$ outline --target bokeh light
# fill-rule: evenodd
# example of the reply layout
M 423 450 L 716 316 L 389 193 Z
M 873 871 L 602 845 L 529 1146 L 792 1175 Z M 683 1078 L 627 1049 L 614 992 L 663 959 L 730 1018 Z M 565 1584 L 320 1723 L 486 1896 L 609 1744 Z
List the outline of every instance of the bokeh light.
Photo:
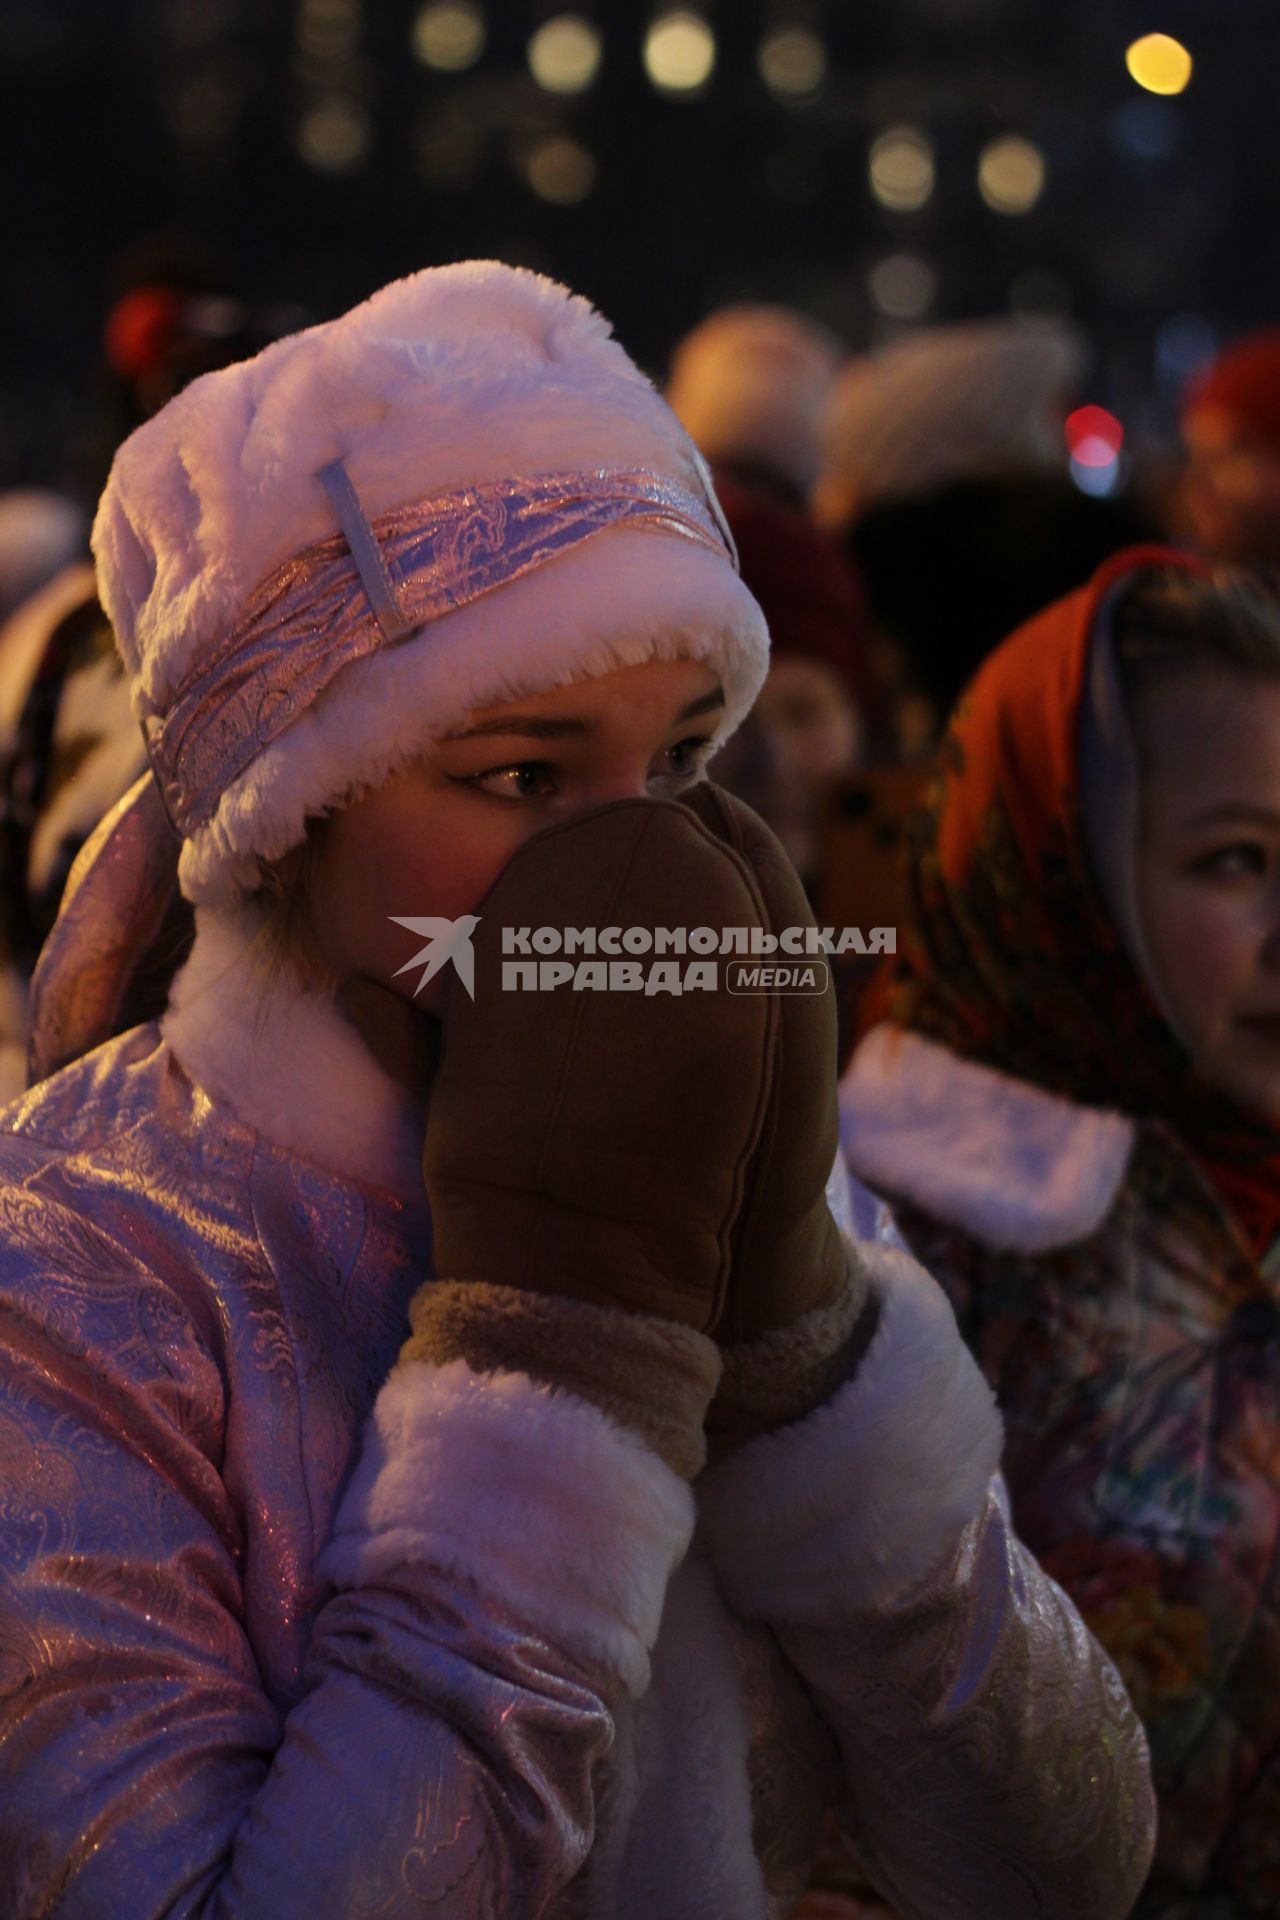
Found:
M 538 140 L 529 151 L 524 164 L 525 175 L 532 190 L 543 200 L 553 204 L 568 205 L 580 203 L 591 193 L 598 170 L 593 155 L 578 142 L 564 135 L 552 135 Z
M 1028 213 L 1040 198 L 1045 184 L 1046 170 L 1043 155 L 1034 143 L 1015 134 L 992 139 L 982 150 L 978 170 L 978 185 L 983 200 L 994 211 L 1007 215 L 1022 215 Z
M 1129 462 L 1126 455 L 1120 454 L 1100 465 L 1089 464 L 1072 455 L 1069 462 L 1070 475 L 1078 490 L 1093 497 L 1108 497 L 1120 490 L 1128 475 Z
M 903 252 L 890 255 L 878 262 L 869 275 L 869 289 L 873 303 L 881 313 L 892 319 L 913 320 L 923 318 L 933 305 L 937 290 L 937 274 L 928 262 L 916 255 Z
M 368 152 L 372 130 L 368 114 L 360 102 L 348 96 L 334 95 L 318 100 L 305 111 L 298 124 L 296 139 L 298 152 L 306 164 L 319 171 L 334 173 L 346 172 L 359 165 Z
M 1124 444 L 1124 429 L 1120 421 L 1106 409 L 1096 405 L 1086 405 L 1072 411 L 1064 423 L 1065 438 L 1072 457 L 1083 465 L 1097 467 L 1109 465 L 1117 458 Z
M 1149 92 L 1161 95 L 1176 95 L 1184 91 L 1192 78 L 1193 62 L 1188 50 L 1172 36 L 1153 32 L 1137 40 L 1128 47 L 1125 57 L 1128 73 L 1140 87 Z
M 716 56 L 715 38 L 707 22 L 699 14 L 678 10 L 662 15 L 652 23 L 645 38 L 643 56 L 646 73 L 656 89 L 667 94 L 689 96 L 699 91 L 707 82 L 714 68 Z
M 797 24 L 778 26 L 761 40 L 757 54 L 757 65 L 766 85 L 778 98 L 795 100 L 810 97 L 818 91 L 826 77 L 827 53 L 822 39 L 810 28 Z
M 588 88 L 596 77 L 601 63 L 602 45 L 600 33 L 592 22 L 578 14 L 565 13 L 547 20 L 530 38 L 527 55 L 532 76 L 545 91 L 561 94 L 575 94 Z
M 460 72 L 475 64 L 483 52 L 486 40 L 485 18 L 480 8 L 470 0 L 433 0 L 417 14 L 411 34 L 413 52 L 421 64 L 441 72 Z
M 892 211 L 916 211 L 923 207 L 932 195 L 935 182 L 935 169 L 932 145 L 920 130 L 910 126 L 898 126 L 885 131 L 872 144 L 869 159 L 869 176 L 872 191 L 879 204 Z
M 1064 422 L 1064 435 L 1068 451 L 1071 476 L 1079 489 L 1087 494 L 1104 497 L 1116 492 L 1123 477 L 1122 463 L 1125 434 L 1122 423 L 1106 409 L 1092 404 L 1075 409 Z
M 301 0 L 295 24 L 295 37 L 301 52 L 312 59 L 332 63 L 347 60 L 354 54 L 360 40 L 362 25 L 359 0 Z

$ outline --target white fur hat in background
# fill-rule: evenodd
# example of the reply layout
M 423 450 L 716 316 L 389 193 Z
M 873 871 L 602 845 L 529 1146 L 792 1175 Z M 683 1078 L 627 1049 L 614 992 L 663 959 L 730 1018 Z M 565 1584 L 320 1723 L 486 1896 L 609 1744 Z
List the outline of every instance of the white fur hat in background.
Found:
M 88 530 L 88 516 L 80 505 L 64 495 L 40 489 L 14 489 L 0 492 L 0 621 L 6 618 L 60 572 L 83 558 Z
M 1079 329 L 1061 319 L 998 319 L 918 331 L 850 364 L 833 390 L 823 433 L 825 455 L 812 500 L 815 517 L 832 529 L 843 530 L 873 505 L 919 496 L 955 481 L 1066 467 L 1062 422 L 1068 398 L 1083 376 L 1088 356 Z
M 820 431 L 833 382 L 848 354 L 833 334 L 798 311 L 779 306 L 743 305 L 717 309 L 682 339 L 673 353 L 666 392 L 668 402 L 708 460 L 729 465 L 744 463 L 777 476 L 802 495 L 807 494 L 818 473 L 821 455 Z
M 484 484 L 606 469 L 639 471 L 703 497 L 703 470 L 688 436 L 588 303 L 547 278 L 490 261 L 427 269 L 387 287 L 342 317 L 277 342 L 253 359 L 201 377 L 130 437 L 118 452 L 93 530 L 100 591 L 130 676 L 136 717 L 163 716 L 283 564 L 339 533 L 335 507 L 319 473 L 340 459 L 365 520 Z M 275 858 L 303 839 L 307 818 L 388 777 L 474 708 L 652 658 L 695 657 L 719 672 L 727 699 L 722 735 L 744 717 L 767 670 L 767 630 L 726 549 L 621 522 L 351 663 L 224 787 L 211 818 L 188 834 L 178 868 L 185 895 L 196 902 L 226 901 L 258 884 L 261 860 Z

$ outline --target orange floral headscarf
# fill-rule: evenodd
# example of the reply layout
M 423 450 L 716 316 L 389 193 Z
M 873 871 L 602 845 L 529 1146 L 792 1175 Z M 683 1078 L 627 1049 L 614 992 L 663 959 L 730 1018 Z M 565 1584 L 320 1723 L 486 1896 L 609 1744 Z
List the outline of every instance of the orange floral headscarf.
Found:
M 1092 649 L 1105 605 L 1125 578 L 1149 568 L 1207 574 L 1205 564 L 1170 549 L 1143 546 L 1113 556 L 1088 584 L 1023 625 L 988 658 L 963 697 L 941 746 L 929 792 L 909 831 L 909 910 L 896 961 L 869 993 L 863 1026 L 885 1018 L 939 1040 L 951 1050 L 1074 1100 L 1164 1122 L 1178 1133 L 1211 1178 L 1257 1252 L 1280 1230 L 1280 1132 L 1245 1116 L 1198 1076 L 1119 931 L 1089 857 L 1080 766 Z

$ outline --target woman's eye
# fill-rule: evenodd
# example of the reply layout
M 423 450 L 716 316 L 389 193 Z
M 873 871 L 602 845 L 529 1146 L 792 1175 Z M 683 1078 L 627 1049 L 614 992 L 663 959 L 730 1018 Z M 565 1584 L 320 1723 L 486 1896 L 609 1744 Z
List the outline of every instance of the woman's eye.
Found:
M 1260 878 L 1266 874 L 1270 865 L 1269 851 L 1261 844 L 1244 842 L 1217 849 L 1200 857 L 1194 864 L 1195 870 L 1210 876 L 1230 879 L 1241 878 Z
M 666 764 L 662 771 L 669 777 L 688 780 L 696 776 L 706 756 L 706 750 L 710 744 L 709 736 L 688 737 L 665 750 L 663 757 Z
M 546 797 L 556 791 L 553 769 L 543 761 L 512 764 L 461 778 L 459 783 L 506 800 L 519 801 Z

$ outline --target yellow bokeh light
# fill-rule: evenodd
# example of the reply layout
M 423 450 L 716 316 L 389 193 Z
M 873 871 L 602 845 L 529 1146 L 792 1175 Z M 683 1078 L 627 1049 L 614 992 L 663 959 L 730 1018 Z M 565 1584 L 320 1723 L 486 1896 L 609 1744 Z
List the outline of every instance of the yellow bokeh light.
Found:
M 1029 212 L 1038 201 L 1044 188 L 1046 172 L 1043 156 L 1033 143 L 1021 137 L 1010 135 L 995 139 L 985 146 L 979 159 L 978 184 L 982 198 L 989 207 L 1003 215 L 1020 215 Z
M 358 166 L 365 157 L 370 144 L 371 128 L 367 112 L 357 100 L 342 96 L 333 96 L 315 102 L 304 114 L 298 125 L 296 140 L 297 150 L 304 161 L 317 171 L 341 173 Z
M 526 175 L 533 190 L 540 198 L 555 204 L 567 205 L 579 203 L 589 195 L 595 183 L 597 170 L 595 159 L 587 149 L 566 136 L 553 135 L 539 141 L 530 152 L 526 164 Z
M 915 211 L 926 205 L 935 187 L 935 168 L 932 148 L 926 137 L 914 127 L 900 126 L 888 130 L 876 139 L 870 150 L 869 175 L 872 192 L 879 203 L 891 211 Z
M 643 55 L 646 72 L 653 85 L 660 91 L 673 94 L 690 94 L 701 88 L 709 78 L 715 63 L 716 49 L 714 36 L 706 21 L 699 15 L 684 11 L 674 11 L 654 20 L 646 36 Z
M 433 0 L 419 12 L 412 29 L 411 42 L 416 57 L 423 65 L 444 72 L 464 71 L 475 63 L 484 50 L 486 35 L 484 16 L 478 7 L 469 0 Z
M 1184 91 L 1192 78 L 1193 62 L 1190 54 L 1182 44 L 1168 35 L 1153 33 L 1141 38 L 1130 45 L 1125 56 L 1128 73 L 1141 88 L 1159 95 L 1176 95 Z
M 822 40 L 809 28 L 798 25 L 777 27 L 765 36 L 758 49 L 757 62 L 762 78 L 773 93 L 784 98 L 803 98 L 816 92 L 825 80 L 827 65 L 826 50 Z
M 589 87 L 596 77 L 601 62 L 602 46 L 600 33 L 591 22 L 579 15 L 566 13 L 548 20 L 531 37 L 528 47 L 528 62 L 535 80 L 547 91 L 564 94 L 578 93 Z

